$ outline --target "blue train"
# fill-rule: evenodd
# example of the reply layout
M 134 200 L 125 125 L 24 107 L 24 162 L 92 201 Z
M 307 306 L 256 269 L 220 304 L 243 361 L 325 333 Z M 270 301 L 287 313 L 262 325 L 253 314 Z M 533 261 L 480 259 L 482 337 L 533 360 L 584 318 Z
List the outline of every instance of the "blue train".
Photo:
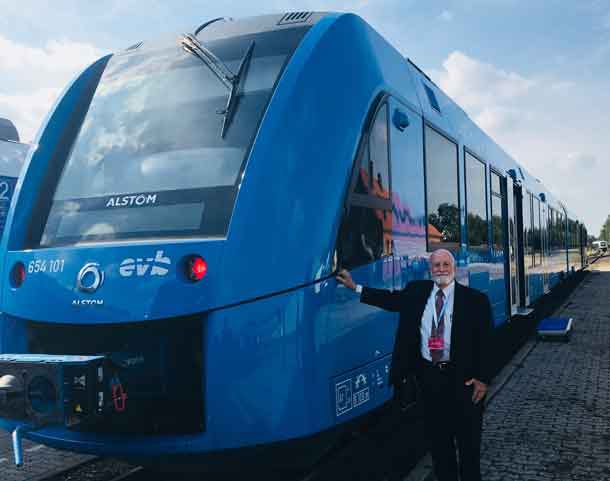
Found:
M 489 294 L 496 326 L 508 321 L 585 263 L 583 225 L 546 187 L 506 154 L 421 71 L 359 17 L 351 14 L 296 12 L 233 21 L 218 19 L 202 25 L 194 33 L 138 44 L 93 63 L 66 90 L 40 131 L 9 214 L 1 286 L 0 363 L 0 426 L 13 432 L 19 427 L 30 439 L 62 449 L 135 459 L 148 464 L 193 462 L 212 472 L 265 466 L 306 466 L 328 451 L 343 431 L 389 401 L 394 393 L 387 381 L 398 316 L 359 303 L 358 297 L 333 279 L 338 268 L 349 268 L 359 284 L 398 290 L 411 280 L 426 277 L 429 252 L 442 247 L 456 253 L 458 279 Z

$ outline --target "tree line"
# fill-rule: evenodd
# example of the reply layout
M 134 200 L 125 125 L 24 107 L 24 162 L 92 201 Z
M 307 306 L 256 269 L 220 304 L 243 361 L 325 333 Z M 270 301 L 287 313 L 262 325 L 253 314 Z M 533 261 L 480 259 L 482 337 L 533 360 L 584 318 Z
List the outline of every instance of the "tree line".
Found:
M 602 227 L 600 231 L 599 240 L 603 240 L 610 241 L 610 215 L 608 215 L 606 220 L 602 226 Z

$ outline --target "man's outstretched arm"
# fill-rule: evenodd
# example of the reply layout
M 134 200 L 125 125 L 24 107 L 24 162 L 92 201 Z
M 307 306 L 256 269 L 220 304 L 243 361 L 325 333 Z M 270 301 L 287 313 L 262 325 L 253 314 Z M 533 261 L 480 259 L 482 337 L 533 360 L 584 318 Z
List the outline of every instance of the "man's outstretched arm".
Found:
M 383 289 L 379 289 L 366 287 L 362 287 L 361 296 L 360 298 L 361 302 L 381 308 L 385 310 L 396 312 L 400 311 L 401 299 L 401 291 L 391 291 Z M 338 282 L 355 291 L 357 290 L 357 286 L 354 282 L 349 271 L 343 269 L 337 273 L 336 279 Z

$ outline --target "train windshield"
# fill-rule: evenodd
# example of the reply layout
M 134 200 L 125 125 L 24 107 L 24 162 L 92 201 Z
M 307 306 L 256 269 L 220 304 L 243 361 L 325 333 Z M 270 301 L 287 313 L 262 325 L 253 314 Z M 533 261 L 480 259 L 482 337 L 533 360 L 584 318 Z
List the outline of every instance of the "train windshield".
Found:
M 305 26 L 215 40 L 204 43 L 232 72 L 236 72 L 248 48 L 255 42 L 229 127 L 222 130 L 228 93 L 227 88 L 203 61 L 183 49 L 178 38 L 175 46 L 161 50 L 115 55 L 108 63 L 97 87 L 86 116 L 59 177 L 39 243 L 43 247 L 89 241 L 163 237 L 222 236 L 226 234 L 243 165 L 269 99 L 284 66 L 306 31 Z

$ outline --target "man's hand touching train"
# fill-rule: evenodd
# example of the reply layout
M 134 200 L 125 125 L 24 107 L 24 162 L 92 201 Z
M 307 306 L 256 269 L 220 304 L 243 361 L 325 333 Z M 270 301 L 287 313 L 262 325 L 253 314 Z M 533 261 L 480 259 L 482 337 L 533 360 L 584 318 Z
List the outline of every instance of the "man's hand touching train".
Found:
M 338 272 L 336 276 L 336 280 L 340 283 L 353 290 L 357 289 L 356 288 L 356 285 L 353 280 L 350 273 L 345 269 L 343 269 Z
M 474 388 L 472 396 L 472 401 L 476 404 L 482 400 L 485 396 L 487 392 L 487 385 L 484 383 L 474 378 L 473 378 L 465 382 L 465 385 L 469 386 L 474 384 Z

